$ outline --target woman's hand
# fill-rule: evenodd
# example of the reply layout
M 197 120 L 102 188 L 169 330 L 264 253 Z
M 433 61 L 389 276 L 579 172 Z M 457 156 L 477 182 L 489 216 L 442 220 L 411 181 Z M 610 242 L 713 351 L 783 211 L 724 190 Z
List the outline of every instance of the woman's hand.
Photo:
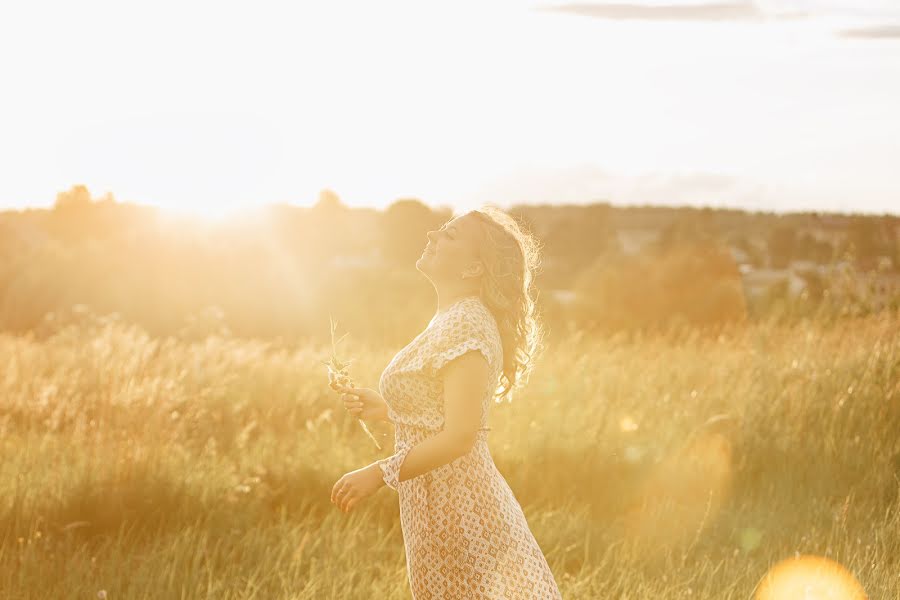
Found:
M 388 405 L 377 390 L 369 388 L 346 387 L 336 383 L 331 383 L 332 389 L 341 393 L 341 398 L 348 413 L 355 417 L 367 420 L 373 420 L 388 421 Z
M 373 494 L 385 483 L 381 469 L 377 463 L 373 463 L 367 466 L 344 475 L 334 484 L 331 495 L 331 502 L 337 505 L 342 512 L 349 513 L 360 501 Z

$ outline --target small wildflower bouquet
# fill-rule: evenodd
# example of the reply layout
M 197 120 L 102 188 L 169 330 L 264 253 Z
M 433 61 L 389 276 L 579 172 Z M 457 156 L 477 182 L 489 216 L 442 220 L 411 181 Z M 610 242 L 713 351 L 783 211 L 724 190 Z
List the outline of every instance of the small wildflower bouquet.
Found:
M 329 385 L 332 386 L 336 384 L 345 387 L 356 387 L 349 375 L 347 368 L 352 361 L 340 361 L 337 357 L 336 345 L 348 334 L 345 334 L 336 342 L 334 338 L 337 323 L 330 317 L 330 326 L 332 353 L 328 361 L 319 361 L 325 364 L 328 370 Z M 375 444 L 379 451 L 382 449 L 380 444 L 370 431 L 364 422 L 361 418 L 357 418 L 358 422 L 366 433 Z

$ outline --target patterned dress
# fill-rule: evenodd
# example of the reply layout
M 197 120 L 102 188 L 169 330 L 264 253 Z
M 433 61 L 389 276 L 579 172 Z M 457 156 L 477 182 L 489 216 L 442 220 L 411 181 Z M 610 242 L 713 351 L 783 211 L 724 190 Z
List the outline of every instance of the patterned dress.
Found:
M 396 354 L 381 375 L 378 388 L 389 406 L 388 415 L 395 427 L 395 454 L 377 461 L 387 485 L 398 492 L 409 582 L 414 600 L 485 599 L 562 599 L 545 558 L 527 524 L 522 508 L 494 463 L 487 444 L 487 419 L 494 389 L 485 389 L 482 401 L 481 429 L 471 452 L 410 480 L 398 481 L 400 465 L 411 448 L 443 429 L 443 385 L 438 370 L 452 359 L 472 350 L 482 352 L 491 368 L 492 380 L 498 382 L 502 369 L 502 344 L 496 321 L 487 306 L 475 295 L 460 299 L 437 314 L 422 333 Z

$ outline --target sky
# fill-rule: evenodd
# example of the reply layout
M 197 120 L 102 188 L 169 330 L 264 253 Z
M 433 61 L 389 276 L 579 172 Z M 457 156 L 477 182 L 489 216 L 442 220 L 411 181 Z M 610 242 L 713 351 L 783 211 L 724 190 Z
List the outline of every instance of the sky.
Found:
M 557 3 L 519 1 L 241 2 L 49 2 L 37 0 L 0 7 L 0 208 L 51 207 L 58 192 L 83 183 L 95 197 L 110 192 L 118 199 L 215 217 L 266 203 L 314 204 L 321 189 L 333 189 L 346 205 L 382 208 L 402 197 L 463 211 L 483 203 L 589 203 L 714 206 L 781 212 L 804 210 L 900 214 L 900 3 L 895 0 L 758 0 Z

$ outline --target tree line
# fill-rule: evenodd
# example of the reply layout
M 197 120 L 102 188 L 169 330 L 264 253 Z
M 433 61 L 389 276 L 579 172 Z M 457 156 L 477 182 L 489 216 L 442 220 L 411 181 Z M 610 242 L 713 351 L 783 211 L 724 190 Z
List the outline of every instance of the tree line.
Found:
M 84 185 L 60 193 L 53 208 L 0 212 L 0 330 L 45 333 L 83 314 L 113 315 L 140 325 L 154 335 L 202 336 L 213 333 L 292 340 L 326 336 L 331 315 L 355 336 L 379 343 L 401 344 L 422 329 L 435 311 L 433 288 L 414 265 L 427 241 L 425 234 L 453 216 L 449 207 L 435 208 L 416 198 L 399 198 L 384 210 L 346 207 L 334 191 L 323 190 L 313 205 L 271 204 L 249 217 L 218 223 L 173 218 L 155 207 L 117 201 L 110 193 L 95 199 Z M 858 272 L 899 272 L 898 217 L 810 213 L 778 214 L 725 209 L 641 206 L 621 207 L 601 202 L 584 205 L 515 205 L 508 210 L 542 242 L 543 260 L 537 279 L 539 309 L 550 330 L 577 327 L 602 331 L 649 330 L 675 326 L 710 327 L 764 315 L 765 307 L 753 306 L 741 281 L 748 269 L 783 269 L 799 261 L 815 265 L 850 264 Z

